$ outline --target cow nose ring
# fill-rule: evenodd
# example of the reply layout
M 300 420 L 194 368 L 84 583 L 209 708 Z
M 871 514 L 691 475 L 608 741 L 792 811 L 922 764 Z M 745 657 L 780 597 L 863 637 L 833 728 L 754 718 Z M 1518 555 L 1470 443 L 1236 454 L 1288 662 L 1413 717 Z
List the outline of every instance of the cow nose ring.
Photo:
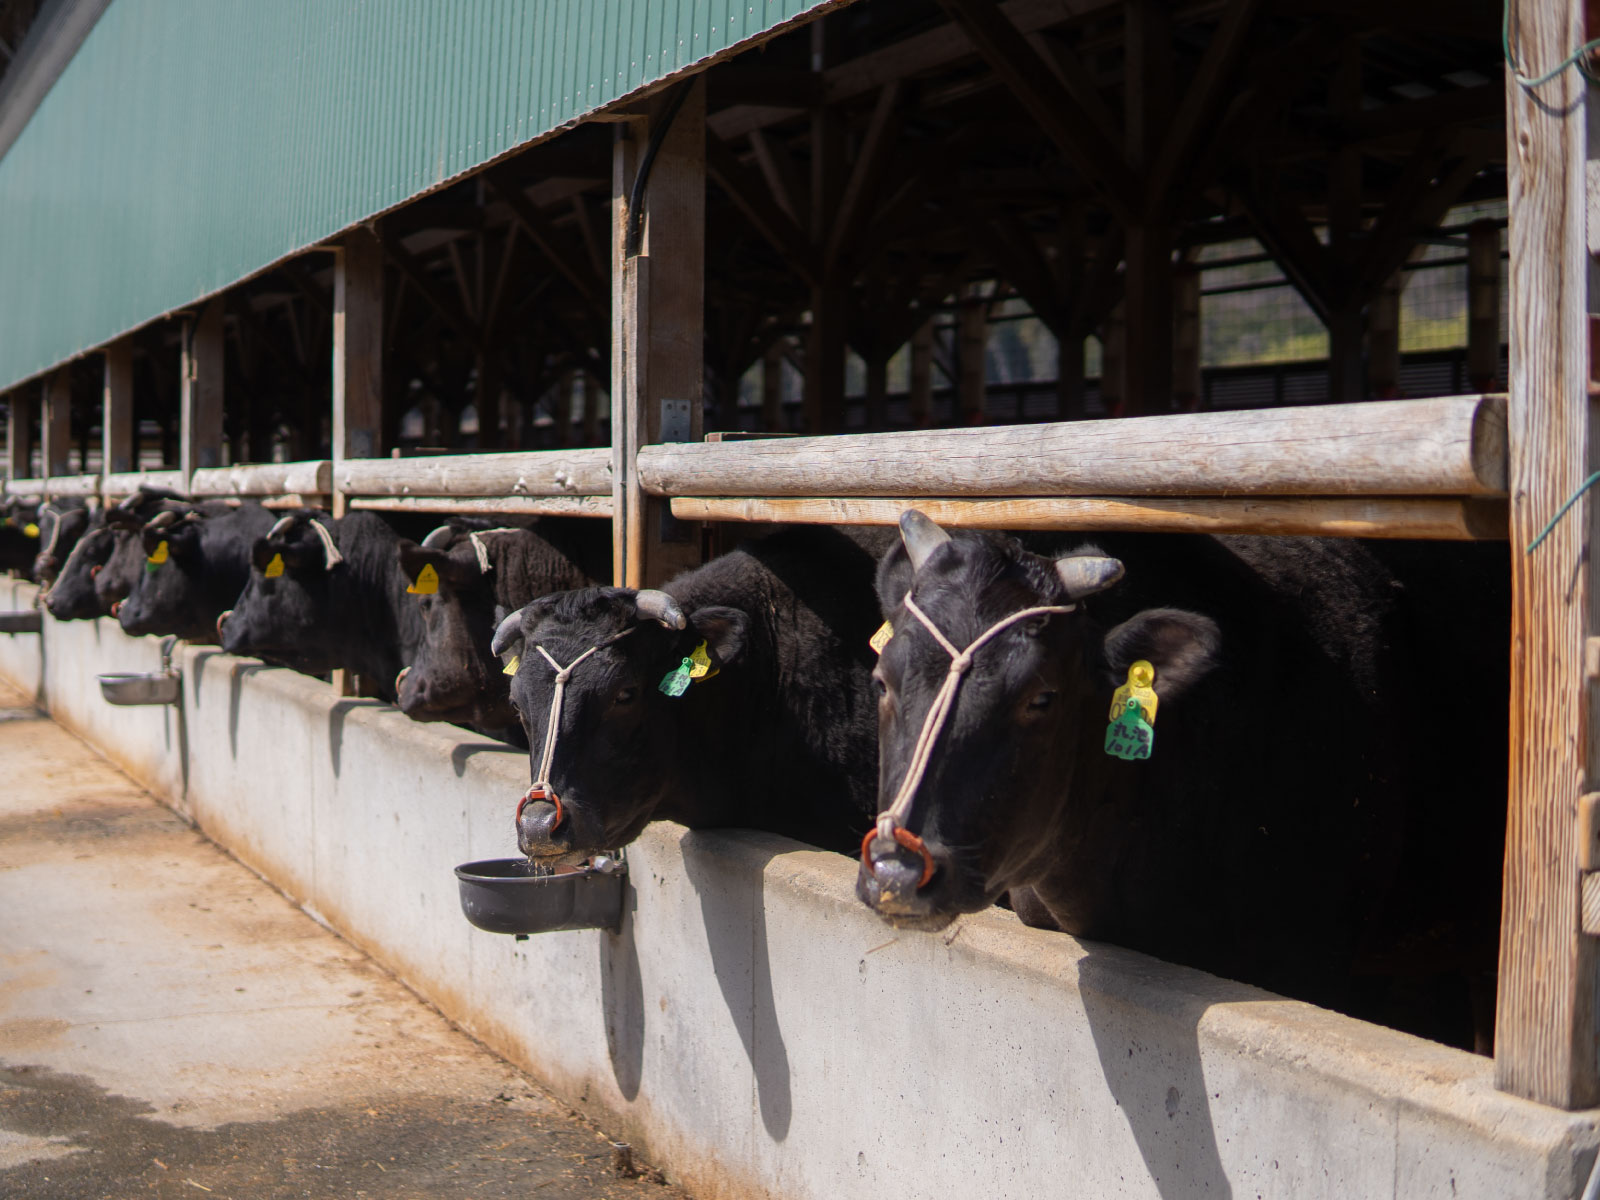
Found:
M 918 890 L 927 885 L 935 870 L 935 862 L 923 839 L 897 824 L 891 827 L 890 839 L 895 843 L 919 855 L 922 861 L 922 873 L 917 885 Z M 876 827 L 867 832 L 863 839 L 861 850 L 861 857 L 870 870 L 873 862 L 871 851 L 872 843 L 880 837 L 880 829 Z

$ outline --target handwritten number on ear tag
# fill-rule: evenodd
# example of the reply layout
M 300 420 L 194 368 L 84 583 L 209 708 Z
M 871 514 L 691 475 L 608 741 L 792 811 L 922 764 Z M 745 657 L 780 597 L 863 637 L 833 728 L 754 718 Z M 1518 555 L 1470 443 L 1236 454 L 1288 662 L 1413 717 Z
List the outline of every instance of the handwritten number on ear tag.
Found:
M 152 573 L 169 560 L 169 550 L 167 541 L 161 540 L 153 553 L 148 556 L 145 566 L 146 571 Z
M 424 565 L 413 583 L 407 587 L 406 591 L 411 594 L 424 595 L 430 595 L 438 593 L 439 577 L 432 563 Z
M 711 662 L 706 643 L 703 639 L 692 651 L 689 661 L 691 665 L 690 676 L 691 680 L 698 681 L 711 678 L 718 674 L 719 670 Z
M 520 668 L 520 656 L 514 656 L 507 663 L 503 669 L 503 674 L 507 676 L 514 676 Z
M 269 578 L 281 577 L 285 572 L 285 567 L 281 554 L 275 554 L 269 562 L 263 572 L 264 577 Z
M 869 640 L 869 646 L 876 653 L 881 655 L 885 647 L 893 635 L 891 622 L 885 621 Z
M 661 681 L 659 685 L 660 692 L 668 697 L 675 698 L 682 696 L 689 686 L 692 675 L 693 663 L 691 659 L 686 657 L 681 661 L 680 665 L 668 673 Z
M 1153 749 L 1153 726 L 1159 701 L 1153 687 L 1155 671 L 1152 664 L 1144 660 L 1137 660 L 1129 666 L 1126 683 L 1115 690 L 1110 713 L 1111 723 L 1107 730 L 1104 746 L 1107 755 L 1130 761 L 1149 759 Z

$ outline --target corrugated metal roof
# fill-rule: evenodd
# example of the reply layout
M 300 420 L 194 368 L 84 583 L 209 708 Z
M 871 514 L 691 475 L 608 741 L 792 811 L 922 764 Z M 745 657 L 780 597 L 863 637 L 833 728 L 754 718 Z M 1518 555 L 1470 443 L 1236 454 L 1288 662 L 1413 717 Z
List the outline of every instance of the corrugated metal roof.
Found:
M 833 0 L 270 0 L 114 0 L 0 163 L 0 388 L 7 387 L 175 308 L 182 307 L 643 87 L 828 4 Z

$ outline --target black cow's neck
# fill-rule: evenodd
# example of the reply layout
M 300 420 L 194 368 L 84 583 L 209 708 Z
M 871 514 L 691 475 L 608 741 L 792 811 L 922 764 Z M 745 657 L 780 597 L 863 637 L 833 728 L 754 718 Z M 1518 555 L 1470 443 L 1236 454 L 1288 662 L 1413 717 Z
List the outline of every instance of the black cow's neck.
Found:
M 344 561 L 330 570 L 330 594 L 333 604 L 333 622 L 344 638 L 347 667 L 368 678 L 381 696 L 393 700 L 394 679 L 402 668 L 414 660 L 424 631 L 415 598 L 405 591 L 410 582 L 399 566 L 396 550 L 398 537 L 382 519 L 359 512 L 341 519 L 336 526 L 336 541 Z

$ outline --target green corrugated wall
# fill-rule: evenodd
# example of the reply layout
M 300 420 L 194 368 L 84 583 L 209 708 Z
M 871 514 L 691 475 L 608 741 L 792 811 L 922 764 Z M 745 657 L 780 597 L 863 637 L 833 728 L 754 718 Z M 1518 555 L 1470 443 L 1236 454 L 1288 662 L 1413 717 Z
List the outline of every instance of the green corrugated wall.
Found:
M 114 0 L 0 164 L 0 390 L 242 278 L 641 87 L 826 3 L 818 0 Z

